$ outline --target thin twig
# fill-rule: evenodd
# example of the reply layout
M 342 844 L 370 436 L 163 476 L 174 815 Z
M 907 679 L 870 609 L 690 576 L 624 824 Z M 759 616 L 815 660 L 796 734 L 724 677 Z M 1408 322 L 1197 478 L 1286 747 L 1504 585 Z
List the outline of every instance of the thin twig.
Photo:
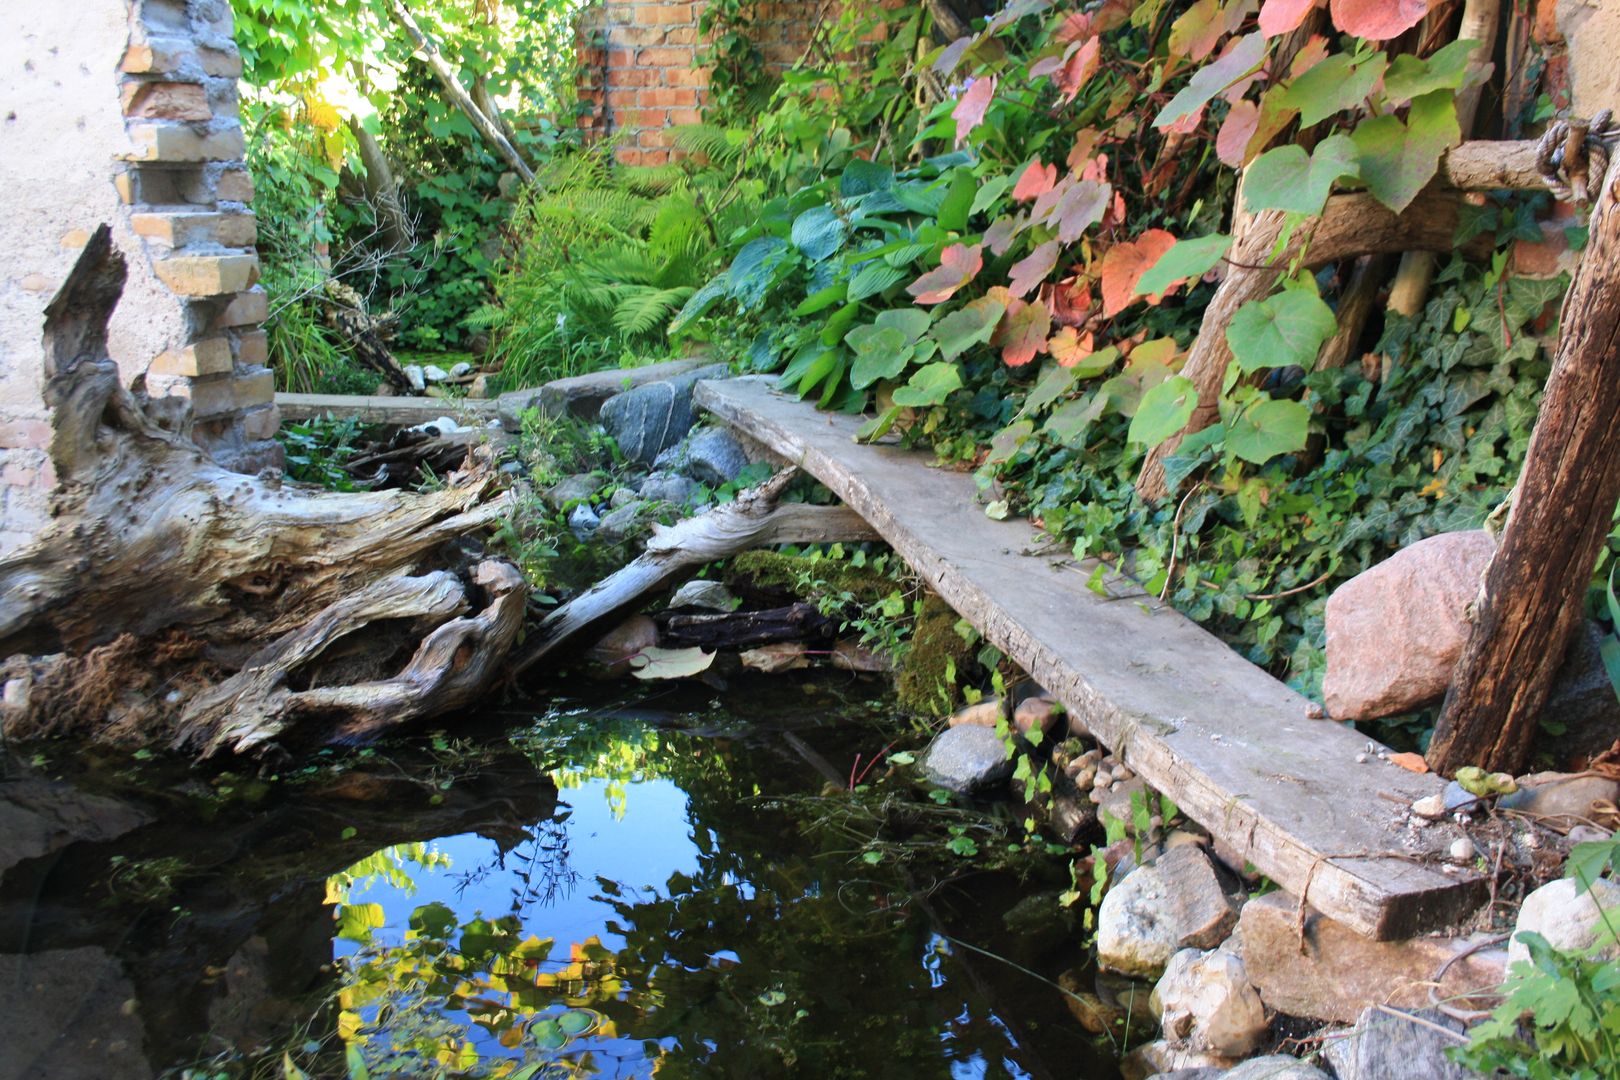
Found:
M 1317 578 L 1306 584 L 1282 591 L 1268 594 L 1244 594 L 1244 598 L 1251 601 L 1266 601 L 1280 599 L 1310 590 L 1326 582 L 1335 572 L 1335 568 L 1331 568 Z
M 1419 1016 L 1413 1015 L 1386 1005 L 1380 1004 L 1373 1006 L 1379 1011 L 1393 1017 L 1405 1020 L 1417 1025 L 1424 1027 L 1458 1042 L 1466 1044 L 1470 1041 L 1468 1036 L 1457 1032 Z
M 1179 554 L 1179 545 L 1180 525 L 1185 507 L 1190 498 L 1205 485 L 1201 479 L 1180 500 L 1172 522 L 1172 548 L 1171 557 L 1167 568 L 1165 582 L 1159 595 L 1159 601 L 1164 601 L 1172 584 Z

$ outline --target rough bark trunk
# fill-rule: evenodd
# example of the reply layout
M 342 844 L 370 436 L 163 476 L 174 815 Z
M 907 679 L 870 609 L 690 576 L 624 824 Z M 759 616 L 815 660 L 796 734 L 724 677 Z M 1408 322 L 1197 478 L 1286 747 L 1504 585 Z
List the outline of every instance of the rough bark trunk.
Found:
M 458 707 L 484 688 L 515 639 L 527 589 L 510 564 L 484 561 L 465 580 L 438 556 L 448 542 L 493 525 L 505 510 L 485 468 L 429 495 L 395 492 L 336 495 L 297 489 L 275 476 L 249 477 L 219 469 L 187 436 L 171 399 L 150 400 L 125 388 L 106 348 L 107 323 L 124 284 L 124 261 L 102 227 L 45 313 L 46 403 L 52 409 L 53 519 L 32 545 L 0 561 L 0 678 L 6 682 L 0 729 L 7 738 L 73 734 L 106 741 L 168 743 L 207 753 L 257 749 L 286 735 L 316 739 L 353 738 L 385 725 Z
M 414 245 L 414 239 L 400 199 L 398 186 L 385 153 L 375 137 L 357 120 L 350 118 L 349 127 L 354 136 L 365 171 L 362 181 L 367 200 L 375 210 L 379 232 L 388 251 L 398 254 L 406 252 Z
M 801 602 L 786 606 L 756 611 L 683 613 L 662 613 L 654 619 L 660 625 L 660 643 L 668 647 L 700 647 L 712 651 L 722 649 L 744 650 L 772 643 L 810 641 L 831 642 L 836 638 L 840 621 L 825 615 L 813 604 Z
M 1620 305 L 1620 158 L 1618 154 L 1603 180 L 1590 223 L 1590 239 L 1562 312 L 1558 349 L 1502 538 L 1485 576 L 1470 638 L 1456 668 L 1427 757 L 1432 768 L 1448 776 L 1464 765 L 1514 772 L 1525 764 L 1542 707 L 1572 631 L 1582 618 L 1583 596 L 1620 499 Z

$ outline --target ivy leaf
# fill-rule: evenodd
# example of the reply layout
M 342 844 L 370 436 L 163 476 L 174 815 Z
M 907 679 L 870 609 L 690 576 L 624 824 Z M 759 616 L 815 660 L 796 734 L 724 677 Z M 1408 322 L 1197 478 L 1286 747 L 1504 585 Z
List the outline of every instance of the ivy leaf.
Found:
M 1393 59 L 1385 76 L 1383 91 L 1387 102 L 1397 105 L 1437 90 L 1458 90 L 1467 80 L 1469 65 L 1480 43 L 1468 40 L 1460 40 L 1447 45 L 1425 60 L 1410 54 L 1400 54 Z
M 1333 135 L 1322 141 L 1309 156 L 1297 143 L 1278 147 L 1260 156 L 1248 167 L 1243 186 L 1246 207 L 1252 211 L 1273 209 L 1312 215 L 1321 212 L 1335 181 L 1343 177 L 1358 177 L 1360 165 L 1356 144 L 1347 135 Z
M 1289 33 L 1298 28 L 1320 0 L 1264 0 L 1259 13 L 1259 29 L 1265 38 L 1272 38 Z
M 1188 378 L 1176 375 L 1154 386 L 1143 394 L 1129 428 L 1128 439 L 1153 448 L 1181 431 L 1195 411 L 1198 401 L 1197 386 Z
M 1057 170 L 1056 165 L 1046 165 L 1037 157 L 1032 161 L 1020 177 L 1012 193 L 1013 199 L 1018 202 L 1030 201 L 1052 190 L 1056 184 Z
M 951 361 L 973 346 L 989 342 L 1006 309 L 1004 304 L 988 296 L 969 303 L 962 308 L 943 317 L 932 328 L 932 337 L 939 345 L 941 356 Z
M 1162 229 L 1149 229 L 1132 241 L 1113 245 L 1104 255 L 1099 270 L 1103 318 L 1110 318 L 1129 305 L 1136 298 L 1138 281 L 1148 269 L 1178 243 L 1172 234 Z M 1156 299 L 1150 298 L 1150 303 L 1157 303 Z
M 975 80 L 958 101 L 951 114 L 957 125 L 955 145 L 961 146 L 977 126 L 982 123 L 987 110 L 994 96 L 996 85 L 996 76 L 986 76 Z
M 1367 97 L 1376 81 L 1384 72 L 1388 60 L 1380 53 L 1357 65 L 1349 54 L 1338 53 L 1314 65 L 1293 80 L 1284 90 L 1280 103 L 1288 108 L 1299 109 L 1301 125 L 1313 125 L 1339 112 L 1356 107 Z
M 959 368 L 955 363 L 936 362 L 925 365 L 914 372 L 906 386 L 895 389 L 892 396 L 893 404 L 914 408 L 942 405 L 948 396 L 963 385 Z
M 1206 236 L 1178 241 L 1141 275 L 1134 287 L 1135 294 L 1166 294 L 1183 281 L 1200 279 L 1222 260 L 1233 241 L 1228 235 L 1216 233 Z
M 1220 162 L 1232 168 L 1241 168 L 1247 161 L 1247 150 L 1259 125 L 1261 109 L 1255 103 L 1245 100 L 1239 102 L 1230 109 L 1219 130 L 1216 140 L 1216 151 Z
M 1229 323 L 1226 334 L 1228 343 L 1243 372 L 1294 365 L 1310 369 L 1322 345 L 1332 336 L 1337 327 L 1334 313 L 1319 297 L 1307 289 L 1291 288 L 1263 300 L 1251 301 L 1239 308 Z
M 1400 35 L 1419 23 L 1437 0 L 1331 0 L 1330 9 L 1334 25 L 1342 32 L 1371 41 L 1383 41 Z
M 845 341 L 857 354 L 851 368 L 850 384 L 857 389 L 863 389 L 881 379 L 891 379 L 899 375 L 911 358 L 913 349 L 904 332 L 896 327 L 868 325 L 855 328 L 846 336 Z
M 1010 290 L 1013 296 L 1022 297 L 1038 286 L 1054 269 L 1061 249 L 1061 241 L 1051 240 L 1036 247 L 1029 256 L 1010 267 Z
M 1004 363 L 1012 367 L 1020 367 L 1030 362 L 1038 354 L 1046 352 L 1048 348 L 1047 337 L 1050 332 L 1050 315 L 1044 304 L 1014 300 L 1007 313 L 1007 317 L 1001 325 L 994 343 L 1001 345 Z
M 1200 68 L 1153 120 L 1153 126 L 1162 129 L 1191 114 L 1207 104 L 1230 86 L 1247 76 L 1259 67 L 1265 56 L 1267 48 L 1264 36 L 1257 31 L 1235 40 L 1219 59 Z
M 1261 466 L 1278 455 L 1296 452 L 1304 448 L 1308 439 L 1310 410 L 1305 404 L 1293 400 L 1267 398 L 1245 410 L 1228 425 L 1225 434 L 1226 451 L 1233 456 Z
M 821 262 L 838 251 L 843 244 L 847 235 L 847 225 L 830 206 L 818 206 L 806 211 L 795 220 L 791 232 L 792 242 L 812 264 Z
M 1370 193 L 1382 203 L 1396 212 L 1404 210 L 1436 174 L 1441 156 L 1461 139 L 1453 91 L 1437 90 L 1413 99 L 1406 123 L 1392 115 L 1373 117 L 1357 127 L 1352 137 L 1359 159 L 1358 170 Z
M 907 288 L 918 304 L 934 304 L 946 302 L 960 289 L 973 280 L 983 266 L 981 245 L 966 246 L 961 244 L 953 244 L 942 250 L 940 267 L 924 274 Z

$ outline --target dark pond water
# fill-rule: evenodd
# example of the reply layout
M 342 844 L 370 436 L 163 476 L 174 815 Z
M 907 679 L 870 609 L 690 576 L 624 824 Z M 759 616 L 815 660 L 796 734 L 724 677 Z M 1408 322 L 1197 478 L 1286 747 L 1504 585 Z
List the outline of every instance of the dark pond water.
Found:
M 1019 875 L 944 851 L 951 823 L 977 847 L 1017 840 L 983 816 L 933 804 L 898 776 L 874 777 L 860 813 L 837 787 L 893 738 L 893 727 L 860 683 L 777 679 L 714 691 L 660 690 L 634 707 L 562 702 L 541 713 L 486 714 L 448 733 L 320 759 L 264 776 L 205 773 L 124 755 L 66 777 L 67 746 L 12 750 L 0 781 L 0 1080 L 240 1076 L 569 1077 L 1114 1077 L 1113 1064 L 1088 1041 L 1048 981 L 1084 961 L 1078 932 L 1005 916 L 1030 893 L 1064 887 L 1063 864 L 1024 855 Z M 861 847 L 882 820 L 886 841 L 923 843 L 921 855 L 893 846 L 874 864 Z

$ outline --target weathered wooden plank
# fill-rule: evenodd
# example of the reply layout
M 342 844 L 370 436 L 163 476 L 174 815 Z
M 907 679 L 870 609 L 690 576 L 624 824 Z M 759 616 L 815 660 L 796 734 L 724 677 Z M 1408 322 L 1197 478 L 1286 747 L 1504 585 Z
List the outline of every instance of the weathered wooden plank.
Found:
M 1264 874 L 1332 918 L 1376 939 L 1402 938 L 1445 925 L 1479 904 L 1484 881 L 1470 871 L 1443 872 L 1439 858 L 1459 832 L 1449 823 L 1418 829 L 1402 824 L 1403 804 L 1441 790 L 1441 780 L 1408 772 L 1374 757 L 1358 762 L 1369 741 L 1343 725 L 1310 718 L 1308 701 L 1242 658 L 1205 630 L 1116 574 L 1105 577 L 1106 596 L 1087 587 L 1097 564 L 1054 552 L 1027 523 L 992 521 L 984 515 L 972 476 L 927 467 L 923 456 L 891 446 L 863 446 L 852 440 L 860 418 L 822 413 L 770 390 L 768 380 L 751 378 L 698 384 L 697 404 L 817 477 L 867 520 L 948 603 L 1059 698 L 1073 715 L 1157 789 Z
M 275 400 L 284 421 L 299 422 L 331 415 L 337 418 L 356 418 L 365 423 L 390 424 L 408 426 L 426 422 L 447 415 L 455 419 L 465 416 L 473 423 L 483 423 L 495 414 L 496 403 L 492 400 L 397 396 L 361 396 L 278 393 Z
M 552 416 L 572 415 L 584 419 L 594 419 L 607 399 L 621 392 L 650 382 L 668 379 L 713 362 L 705 356 L 695 356 L 633 368 L 605 370 L 551 381 L 539 387 L 516 390 L 500 395 L 497 400 L 499 415 L 505 428 L 513 433 L 520 430 L 522 412 L 535 407 Z

